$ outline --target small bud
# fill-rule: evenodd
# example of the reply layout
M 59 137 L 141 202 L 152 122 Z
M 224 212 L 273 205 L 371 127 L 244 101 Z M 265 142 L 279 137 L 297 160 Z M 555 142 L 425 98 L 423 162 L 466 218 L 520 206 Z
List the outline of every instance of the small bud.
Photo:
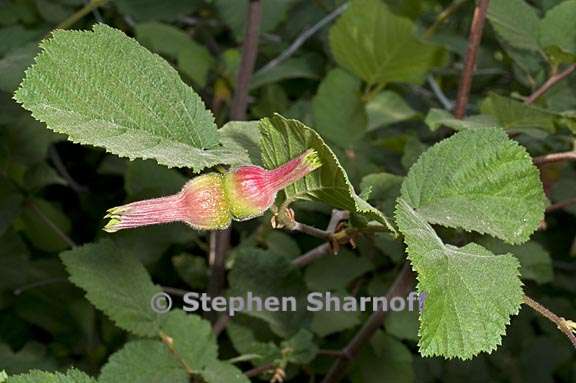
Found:
M 224 192 L 222 175 L 217 173 L 211 173 L 196 177 L 187 183 L 179 193 L 165 197 L 140 201 L 109 209 L 106 218 L 111 219 L 103 229 L 108 232 L 115 232 L 123 229 L 149 225 L 180 221 L 185 223 L 196 229 L 212 230 L 223 229 L 229 226 L 231 222 L 231 218 Z
M 277 192 L 297 181 L 321 166 L 317 151 L 310 149 L 300 155 L 277 168 L 272 170 L 267 170 L 258 166 L 245 166 L 232 170 L 224 176 L 224 182 L 233 218 L 240 221 L 262 215 L 274 202 Z

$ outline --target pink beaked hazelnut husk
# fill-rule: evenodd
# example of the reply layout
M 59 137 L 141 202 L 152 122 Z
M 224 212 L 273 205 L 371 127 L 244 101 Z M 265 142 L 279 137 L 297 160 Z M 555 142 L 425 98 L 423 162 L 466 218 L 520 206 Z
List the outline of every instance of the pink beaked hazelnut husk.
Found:
M 227 228 L 233 219 L 240 221 L 249 219 L 263 214 L 274 202 L 277 192 L 297 181 L 322 165 L 315 150 L 310 149 L 275 169 L 267 170 L 261 167 L 252 165 L 239 167 L 224 174 L 210 173 L 196 177 L 187 183 L 179 193 L 164 197 L 140 201 L 109 209 L 106 217 L 110 220 L 103 229 L 108 232 L 114 232 L 125 229 L 174 222 L 183 222 L 197 230 L 217 230 Z
M 224 176 L 225 189 L 228 195 L 232 215 L 235 220 L 242 221 L 261 215 L 274 204 L 277 192 L 294 183 L 321 166 L 316 150 L 309 149 L 297 157 L 274 169 L 268 170 L 258 166 L 243 166 L 232 170 Z

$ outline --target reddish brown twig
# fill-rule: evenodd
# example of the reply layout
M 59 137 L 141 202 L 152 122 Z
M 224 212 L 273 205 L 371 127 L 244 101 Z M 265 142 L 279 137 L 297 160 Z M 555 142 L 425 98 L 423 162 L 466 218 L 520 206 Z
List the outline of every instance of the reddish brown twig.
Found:
M 576 204 L 576 197 L 562 201 L 558 202 L 549 206 L 546 208 L 546 212 L 549 213 L 558 210 L 563 209 L 572 205 Z
M 321 383 L 334 383 L 339 381 L 346 372 L 349 362 L 357 356 L 362 347 L 366 345 L 374 334 L 382 325 L 387 313 L 386 311 L 376 311 L 370 316 L 368 320 L 361 329 L 341 352 L 341 357 L 335 361 L 328 373 Z M 387 293 L 386 298 L 388 301 L 394 297 L 405 295 L 413 285 L 415 278 L 408 262 L 406 262 Z
M 568 321 L 564 318 L 560 317 L 529 297 L 524 294 L 524 303 L 543 316 L 548 319 L 556 325 L 558 329 L 566 335 L 571 342 L 576 349 L 576 337 L 574 333 L 576 329 L 571 326 L 572 322 Z
M 249 6 L 244 40 L 242 48 L 242 55 L 240 69 L 237 76 L 233 100 L 230 112 L 230 120 L 245 120 L 248 101 L 249 85 L 254 69 L 257 55 L 259 32 L 262 14 L 260 0 L 250 0 Z
M 535 165 L 539 165 L 570 160 L 576 160 L 576 151 L 569 151 L 571 152 L 566 152 L 552 153 L 540 156 L 533 158 L 533 162 Z
M 528 97 L 524 100 L 526 104 L 531 104 L 535 102 L 535 101 L 546 93 L 559 82 L 567 77 L 576 70 L 576 64 L 572 64 L 560 73 L 554 72 L 548 80 L 539 88 L 535 91 Z
M 475 70 L 477 54 L 482 37 L 483 30 L 485 23 L 487 11 L 489 4 L 489 0 L 479 0 L 474 12 L 473 20 L 471 25 L 464 67 L 460 81 L 454 112 L 454 118 L 461 119 L 464 117 L 471 87 L 473 74 Z

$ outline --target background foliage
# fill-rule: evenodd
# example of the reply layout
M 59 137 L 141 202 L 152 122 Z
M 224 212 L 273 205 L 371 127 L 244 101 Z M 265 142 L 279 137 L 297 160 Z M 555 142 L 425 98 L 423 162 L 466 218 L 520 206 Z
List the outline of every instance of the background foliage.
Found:
M 574 162 L 540 163 L 538 172 L 530 160 L 549 153 L 574 151 L 576 124 L 576 80 L 569 75 L 541 96 L 535 90 L 576 64 L 575 0 L 491 0 L 465 120 L 456 120 L 450 112 L 457 94 L 474 2 L 465 0 L 354 0 L 349 4 L 334 0 L 263 0 L 256 70 L 250 82 L 249 119 L 262 122 L 228 122 L 245 32 L 248 0 L 130 0 L 92 1 L 96 6 L 80 19 L 74 15 L 86 4 L 81 0 L 5 0 L 0 5 L 0 368 L 10 375 L 42 370 L 8 379 L 13 382 L 188 382 L 190 377 L 207 382 L 248 382 L 243 372 L 270 365 L 251 378 L 269 380 L 281 369 L 289 381 L 319 381 L 335 359 L 332 351 L 342 349 L 366 321 L 369 313 L 265 313 L 237 316 L 215 337 L 207 320 L 175 310 L 165 316 L 149 311 L 149 298 L 164 289 L 206 291 L 209 279 L 209 235 L 177 224 L 118 233 L 112 236 L 101 231 L 105 209 L 129 201 L 174 193 L 193 175 L 209 168 L 247 163 L 277 166 L 310 146 L 317 150 L 325 166 L 281 195 L 291 202 L 299 222 L 321 228 L 327 227 L 334 207 L 351 211 L 350 226 L 364 232 L 369 219 L 385 228 L 397 224 L 422 289 L 431 296 L 418 334 L 418 313 L 392 313 L 353 362 L 346 378 L 352 382 L 571 382 L 576 380 L 576 362 L 570 344 L 554 326 L 522 305 L 522 290 L 565 318 L 576 318 L 575 207 L 569 204 L 554 207 L 543 217 L 544 207 L 549 203 L 573 201 L 576 196 Z M 325 241 L 297 231 L 272 230 L 268 216 L 234 225 L 228 268 L 227 293 L 304 296 L 310 291 L 328 291 L 340 295 L 385 295 L 405 260 L 405 246 L 392 231 L 354 236 L 355 248 L 345 245 L 336 256 L 329 255 Z M 35 118 L 12 98 L 14 93 L 51 30 L 72 27 L 90 32 L 54 32 L 15 97 Z M 288 47 L 321 20 L 324 25 L 294 53 Z M 294 260 L 321 247 L 326 255 L 307 265 Z M 502 344 L 466 361 L 420 355 L 468 358 Z M 283 61 L 273 60 L 286 52 L 293 53 Z

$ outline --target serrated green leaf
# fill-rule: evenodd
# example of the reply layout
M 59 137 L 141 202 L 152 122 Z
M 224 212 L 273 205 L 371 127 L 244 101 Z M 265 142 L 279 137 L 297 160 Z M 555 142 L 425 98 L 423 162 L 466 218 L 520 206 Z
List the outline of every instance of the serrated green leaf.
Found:
M 250 380 L 236 367 L 232 364 L 214 360 L 205 369 L 200 372 L 200 374 L 206 383 L 250 383 Z
M 46 123 L 50 129 L 68 135 L 71 141 L 105 148 L 112 153 L 132 159 L 139 158 L 152 158 L 169 167 L 190 167 L 196 171 L 217 164 L 232 164 L 237 156 L 233 150 L 218 146 L 218 134 L 212 116 L 196 93 L 181 81 L 176 71 L 158 56 L 152 54 L 122 32 L 98 23 L 91 32 L 69 31 L 57 31 L 41 44 L 43 51 L 36 59 L 36 63 L 28 70 L 25 78 L 14 97 L 39 120 Z
M 399 341 L 385 334 L 379 330 L 373 337 L 371 341 L 371 348 L 362 350 L 358 360 L 356 367 L 351 374 L 352 378 L 352 383 L 378 383 L 383 382 L 410 383 L 414 382 L 413 356 L 408 348 Z
M 162 317 L 161 331 L 172 339 L 172 347 L 180 356 L 185 364 L 194 371 L 200 371 L 206 368 L 211 362 L 216 360 L 218 355 L 218 347 L 212 329 L 210 322 L 195 315 L 188 315 L 184 312 L 180 310 L 174 310 Z
M 497 123 L 505 129 L 515 130 L 525 132 L 533 135 L 538 133 L 537 131 L 543 131 L 547 133 L 554 133 L 556 129 L 554 122 L 558 115 L 545 109 L 530 105 L 525 104 L 516 100 L 493 93 L 490 93 L 488 97 L 484 99 L 480 107 L 482 113 L 492 116 L 496 119 Z
M 353 328 L 362 323 L 359 312 L 343 311 L 336 311 L 332 312 L 324 311 L 314 312 L 314 314 L 311 327 L 315 334 L 316 334 L 320 337 L 325 337 L 329 335 Z M 336 294 L 332 295 L 344 300 L 344 295 Z
M 221 142 L 225 147 L 229 148 L 237 153 L 235 160 L 231 165 L 236 166 L 251 164 L 261 165 L 261 157 L 259 143 L 261 136 L 258 121 L 228 121 L 223 127 L 218 130 Z
M 363 257 L 358 257 L 349 251 L 344 250 L 339 253 L 337 257 L 325 257 L 318 260 L 306 268 L 305 275 L 306 283 L 310 290 L 315 291 L 322 291 L 343 289 L 351 281 L 372 269 L 372 265 L 369 260 Z
M 158 337 L 160 329 L 160 316 L 151 309 L 151 299 L 162 290 L 153 284 L 146 270 L 133 254 L 124 248 L 120 248 L 113 242 L 109 240 L 102 240 L 96 243 L 85 245 L 63 253 L 60 257 L 70 275 L 70 281 L 86 291 L 86 297 L 92 304 L 105 313 L 120 327 L 141 336 Z
M 552 282 L 554 279 L 552 260 L 549 254 L 538 242 L 532 241 L 516 246 L 509 245 L 492 238 L 484 238 L 477 242 L 494 253 L 512 253 L 519 261 L 521 266 L 520 271 L 522 278 L 535 281 L 540 284 Z
M 317 133 L 300 122 L 295 120 L 288 120 L 278 114 L 268 119 L 260 120 L 260 126 L 262 137 L 260 144 L 263 162 L 267 168 L 275 168 L 300 154 L 309 148 L 316 150 L 322 163 L 322 167 L 308 175 L 301 180 L 285 188 L 283 192 L 286 198 L 292 200 L 300 199 L 321 201 L 334 207 L 346 210 L 365 216 L 369 219 L 378 221 L 394 231 L 387 218 L 379 211 L 358 196 L 350 183 L 344 170 L 331 150 Z
M 324 137 L 342 147 L 346 148 L 352 145 L 364 135 L 367 127 L 367 117 L 365 108 L 361 98 L 360 88 L 361 84 L 360 80 L 341 69 L 337 68 L 330 71 L 321 83 L 315 96 L 312 103 L 316 130 Z
M 377 95 L 366 104 L 366 110 L 368 118 L 368 129 L 369 131 L 398 122 L 412 119 L 418 115 L 404 100 L 401 96 L 394 92 L 390 91 L 384 91 Z
M 33 369 L 37 369 L 47 371 L 55 370 L 57 366 L 55 360 L 48 356 L 47 357 L 46 349 L 42 344 L 30 342 L 26 344 L 23 348 L 15 352 L 8 346 L 4 344 L 0 344 L 0 370 L 4 370 L 11 374 L 15 374 L 24 373 Z
M 539 33 L 541 46 L 554 57 L 556 61 L 573 63 L 576 62 L 576 30 L 574 27 L 574 21 L 576 18 L 576 0 L 569 0 L 561 3 L 548 11 L 541 23 Z
M 208 274 L 209 272 L 207 263 L 205 257 L 192 255 L 185 253 L 183 253 L 172 257 L 172 263 L 174 268 L 181 279 L 191 288 L 204 291 L 208 283 Z
M 65 373 L 53 373 L 35 370 L 28 373 L 11 377 L 8 378 L 7 383 L 96 383 L 96 380 L 90 377 L 84 373 L 75 369 L 71 369 Z
M 281 347 L 284 356 L 288 362 L 298 364 L 306 364 L 312 361 L 316 356 L 318 352 L 318 347 L 314 341 L 314 335 L 309 331 L 305 329 L 302 329 L 289 339 L 281 343 Z
M 544 216 L 545 196 L 538 172 L 526 150 L 508 138 L 503 130 L 497 128 L 466 129 L 437 144 L 424 153 L 411 169 L 402 186 L 402 196 L 412 208 L 416 209 L 419 216 L 431 223 L 489 234 L 513 244 L 525 242 L 536 229 Z
M 102 369 L 98 382 L 103 383 L 131 382 L 146 383 L 187 383 L 190 381 L 187 373 L 179 362 L 164 344 L 159 341 L 147 340 L 140 340 L 127 343 L 122 349 L 112 355 L 107 363 Z
M 281 358 L 281 349 L 271 340 L 272 336 L 262 339 L 261 332 L 270 331 L 264 321 L 250 317 L 242 314 L 228 324 L 226 331 L 234 347 L 239 354 L 246 355 L 252 354 L 258 356 L 258 358 L 253 359 L 252 363 L 257 366 L 265 365 Z
M 540 49 L 538 41 L 538 30 L 540 22 L 535 8 L 534 8 L 523 0 L 491 0 L 489 6 L 487 16 L 499 36 L 512 46 L 516 48 L 538 51 Z
M 381 0 L 354 0 L 349 7 L 330 30 L 330 47 L 337 62 L 370 84 L 385 84 L 389 82 L 397 82 L 420 83 L 424 80 L 425 75 L 438 61 L 439 50 L 435 46 L 423 43 L 414 34 L 415 26 L 411 20 L 393 14 Z
M 268 297 L 295 297 L 297 306 L 295 311 L 283 312 L 279 311 L 255 310 L 244 314 L 262 319 L 270 324 L 272 330 L 281 337 L 288 337 L 294 334 L 307 323 L 310 315 L 305 309 L 307 291 L 302 277 L 299 271 L 293 266 L 288 258 L 268 251 L 248 247 L 239 250 L 236 256 L 234 266 L 229 275 L 230 288 L 230 296 L 246 296 L 250 291 L 253 295 L 264 299 Z
M 396 222 L 405 239 L 408 255 L 413 267 L 418 274 L 418 291 L 427 295 L 420 318 L 419 342 L 420 352 L 425 356 L 443 356 L 449 358 L 469 359 L 480 352 L 491 352 L 499 345 L 510 317 L 518 313 L 523 297 L 519 272 L 519 263 L 511 254 L 497 255 L 474 243 L 461 247 L 444 244 L 423 216 L 416 210 L 412 208 L 406 200 L 399 198 L 396 211 Z
M 214 65 L 214 60 L 207 49 L 194 41 L 188 34 L 181 30 L 170 25 L 154 22 L 150 22 L 136 25 L 135 30 L 137 40 L 141 42 L 144 46 L 154 51 L 178 61 L 178 68 L 197 84 L 201 87 L 205 86 L 210 67 Z
M 472 128 L 488 128 L 498 125 L 497 119 L 492 116 L 486 115 L 480 115 L 470 116 L 464 119 L 456 119 L 453 114 L 443 109 L 432 108 L 429 111 L 424 121 L 431 131 L 435 131 L 444 125 L 457 131 Z

